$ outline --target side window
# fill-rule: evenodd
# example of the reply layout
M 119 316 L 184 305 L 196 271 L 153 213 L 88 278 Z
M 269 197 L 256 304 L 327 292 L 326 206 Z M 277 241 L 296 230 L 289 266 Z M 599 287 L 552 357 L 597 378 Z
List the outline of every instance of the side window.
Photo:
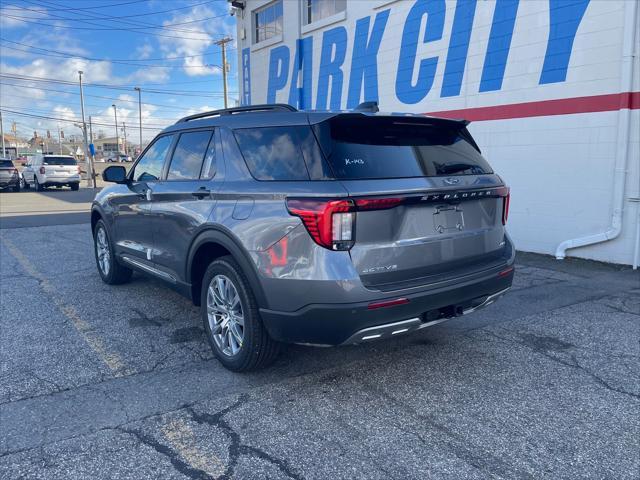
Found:
M 252 175 L 259 180 L 309 180 L 309 176 L 300 147 L 300 141 L 298 127 L 266 127 L 268 128 L 236 129 L 234 133 L 243 156 Z
M 171 134 L 158 138 L 148 150 L 144 154 L 135 166 L 132 176 L 133 181 L 153 181 L 158 180 L 161 174 L 165 159 L 172 143 L 173 137 Z
M 209 154 L 208 149 L 210 143 L 215 145 L 215 142 L 211 142 L 212 134 L 211 130 L 182 133 L 177 143 L 169 168 L 167 176 L 167 180 L 187 180 L 199 178 L 205 156 Z
M 214 133 L 211 138 L 209 144 L 205 157 L 201 173 L 200 178 L 204 179 L 208 179 L 212 178 L 216 175 L 217 171 L 216 146 L 216 137 Z

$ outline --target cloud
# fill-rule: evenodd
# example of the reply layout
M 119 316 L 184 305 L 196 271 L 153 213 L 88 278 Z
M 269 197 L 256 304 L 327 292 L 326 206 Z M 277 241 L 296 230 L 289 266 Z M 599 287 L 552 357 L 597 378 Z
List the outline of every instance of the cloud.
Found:
M 18 5 L 3 5 L 0 9 L 0 28 L 3 29 L 22 28 L 29 27 L 30 24 L 22 20 L 33 21 L 37 21 L 44 18 L 48 18 L 47 9 L 43 7 L 33 6 L 28 8 Z
M 188 23 L 183 22 L 192 22 L 207 17 L 212 17 L 221 13 L 200 4 L 188 12 L 176 14 L 171 18 L 163 22 L 164 26 L 181 23 L 185 24 L 175 28 L 183 30 L 189 30 L 189 32 L 181 32 L 175 31 L 170 34 L 180 38 L 159 37 L 160 48 L 168 57 L 181 56 L 189 57 L 181 59 L 184 72 L 190 76 L 198 76 L 216 74 L 221 74 L 220 66 L 221 58 L 214 58 L 210 55 L 203 55 L 206 51 L 210 51 L 215 41 L 225 35 L 230 35 L 234 32 L 232 25 L 225 22 L 225 17 L 211 19 L 204 22 Z
M 136 49 L 133 54 L 133 59 L 140 60 L 144 60 L 150 58 L 154 50 L 153 46 L 147 43 L 143 44 L 144 45 L 139 45 Z

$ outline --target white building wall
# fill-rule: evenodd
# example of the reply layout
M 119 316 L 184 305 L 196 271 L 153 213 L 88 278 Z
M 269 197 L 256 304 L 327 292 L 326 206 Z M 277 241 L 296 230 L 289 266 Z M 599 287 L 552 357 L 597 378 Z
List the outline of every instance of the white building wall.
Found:
M 640 82 L 638 55 L 638 9 L 633 0 L 508 0 L 467 2 L 446 0 L 442 38 L 424 43 L 425 33 L 433 35 L 438 13 L 421 17 L 412 78 L 415 86 L 422 60 L 438 57 L 432 85 L 423 89 L 416 104 L 403 102 L 396 86 L 401 55 L 403 32 L 411 13 L 420 8 L 421 0 L 395 0 L 348 1 L 346 12 L 303 28 L 300 0 L 284 0 L 283 36 L 253 46 L 251 12 L 270 1 L 248 0 L 244 11 L 237 14 L 239 65 L 249 56 L 244 75 L 251 83 L 241 82 L 241 90 L 253 104 L 274 101 L 290 103 L 291 82 L 296 70 L 296 39 L 312 38 L 311 56 L 306 51 L 303 62 L 312 60 L 311 78 L 304 78 L 304 68 L 298 72 L 298 86 L 311 89 L 311 108 L 316 108 L 324 33 L 343 26 L 346 31 L 345 59 L 341 66 L 343 78 L 339 107 L 346 108 L 351 81 L 357 21 L 369 18 L 369 37 L 376 17 L 388 16 L 374 62 L 377 66 L 377 98 L 366 97 L 362 88 L 360 100 L 378 100 L 381 111 L 429 113 L 473 119 L 470 129 L 487 159 L 512 188 L 512 197 L 509 230 L 519 250 L 553 254 L 563 240 L 606 231 L 611 223 L 615 158 L 621 147 L 618 135 L 624 110 L 630 106 L 626 93 L 633 93 L 622 232 L 615 240 L 567 251 L 567 255 L 631 265 L 640 205 L 628 199 L 640 196 Z M 443 96 L 442 90 L 456 8 L 476 4 L 459 95 Z M 500 15 L 517 6 L 515 21 L 501 86 L 496 90 L 479 91 L 491 33 Z M 571 21 L 578 25 L 566 69 L 566 76 L 549 83 L 540 83 L 551 31 L 572 37 Z M 634 53 L 632 83 L 624 76 L 624 61 L 630 62 Z M 287 81 L 269 98 L 268 91 L 276 77 Z M 287 46 L 288 68 L 284 72 L 282 62 L 273 62 Z M 513 108 L 483 109 L 516 104 Z M 331 80 L 327 98 L 333 94 Z M 335 58 L 339 46 L 331 48 Z M 538 102 L 526 107 L 518 104 Z

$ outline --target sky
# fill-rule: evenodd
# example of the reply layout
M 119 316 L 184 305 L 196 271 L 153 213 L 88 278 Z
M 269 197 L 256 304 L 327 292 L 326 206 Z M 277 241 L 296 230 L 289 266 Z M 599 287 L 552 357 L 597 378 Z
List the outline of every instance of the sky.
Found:
M 110 137 L 115 136 L 114 103 L 116 107 L 119 129 L 122 136 L 122 122 L 126 125 L 128 140 L 139 143 L 137 86 L 141 88 L 142 104 L 143 143 L 147 142 L 162 129 L 184 115 L 223 107 L 223 93 L 221 48 L 214 43 L 227 35 L 234 40 L 227 44 L 229 103 L 232 107 L 238 98 L 237 55 L 235 40 L 235 19 L 229 15 L 229 4 L 224 0 L 3 0 L 0 5 L 0 98 L 5 134 L 10 134 L 11 123 L 16 122 L 18 136 L 32 138 L 34 130 L 44 137 L 48 128 L 57 137 L 58 123 L 65 134 L 81 136 L 81 130 L 73 124 L 81 119 L 78 71 L 83 70 L 85 120 L 92 118 L 94 136 L 100 133 Z

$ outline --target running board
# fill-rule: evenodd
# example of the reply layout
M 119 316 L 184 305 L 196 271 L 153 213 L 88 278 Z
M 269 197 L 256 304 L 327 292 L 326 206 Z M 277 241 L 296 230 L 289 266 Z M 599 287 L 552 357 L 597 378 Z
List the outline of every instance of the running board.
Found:
M 412 332 L 436 325 L 447 321 L 461 315 L 452 315 L 454 316 L 436 319 L 431 321 L 423 322 L 420 317 L 416 317 L 401 321 L 367 328 L 360 330 L 346 340 L 342 345 L 357 344 L 369 341 L 387 338 L 391 338 L 401 334 Z M 507 292 L 512 287 L 509 287 L 483 299 L 478 305 L 462 310 L 461 314 L 466 315 L 483 308 L 493 303 Z
M 134 259 L 126 255 L 122 255 L 120 258 L 129 264 L 145 272 L 160 278 L 173 284 L 177 284 L 177 279 L 171 275 L 167 273 L 156 268 L 152 267 L 137 259 Z

